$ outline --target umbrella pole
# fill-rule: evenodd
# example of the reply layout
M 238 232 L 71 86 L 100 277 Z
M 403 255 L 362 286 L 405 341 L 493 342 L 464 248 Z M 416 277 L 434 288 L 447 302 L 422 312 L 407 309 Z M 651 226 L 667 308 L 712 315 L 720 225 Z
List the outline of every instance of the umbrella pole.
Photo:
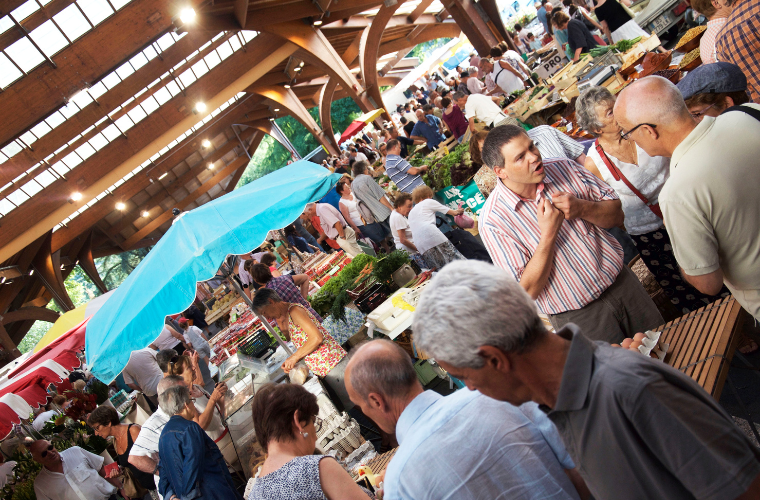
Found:
M 293 354 L 293 352 L 277 333 L 271 325 L 265 318 L 254 311 L 252 307 L 252 300 L 246 295 L 237 282 L 231 275 L 231 271 L 227 265 L 223 267 L 227 273 L 227 278 L 231 285 L 235 290 L 243 299 L 251 310 L 260 320 L 267 330 L 275 339 L 278 343 L 285 351 L 289 356 Z

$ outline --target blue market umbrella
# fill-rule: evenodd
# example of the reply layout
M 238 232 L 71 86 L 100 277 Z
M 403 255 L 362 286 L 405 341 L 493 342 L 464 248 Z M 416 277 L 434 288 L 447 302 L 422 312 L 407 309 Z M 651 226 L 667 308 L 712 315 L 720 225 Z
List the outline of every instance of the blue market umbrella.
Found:
M 146 257 L 89 321 L 86 335 L 85 346 L 88 366 L 95 376 L 106 383 L 112 381 L 125 367 L 132 351 L 144 348 L 156 339 L 162 330 L 165 317 L 185 310 L 195 299 L 197 282 L 212 279 L 227 255 L 247 253 L 261 244 L 269 230 L 282 228 L 293 222 L 303 211 L 307 203 L 321 200 L 342 177 L 308 161 L 298 161 L 181 216 Z

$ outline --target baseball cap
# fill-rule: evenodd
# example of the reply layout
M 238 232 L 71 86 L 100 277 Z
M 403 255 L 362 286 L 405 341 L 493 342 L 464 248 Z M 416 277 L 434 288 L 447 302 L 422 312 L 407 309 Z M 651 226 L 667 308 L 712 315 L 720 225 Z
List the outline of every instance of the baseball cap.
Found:
M 747 90 L 747 78 L 738 66 L 725 62 L 718 62 L 709 64 L 702 65 L 691 71 L 677 84 L 677 88 L 679 89 L 685 100 L 697 94 L 718 93 L 727 93 Z

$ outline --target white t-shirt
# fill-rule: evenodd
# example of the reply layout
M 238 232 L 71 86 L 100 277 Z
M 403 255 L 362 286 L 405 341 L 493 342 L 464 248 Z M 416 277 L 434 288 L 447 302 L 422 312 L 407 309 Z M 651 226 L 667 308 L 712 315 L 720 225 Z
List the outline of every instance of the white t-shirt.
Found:
M 418 121 L 415 113 L 410 111 L 405 113 L 404 116 L 408 121 L 415 123 Z
M 399 231 L 404 231 L 406 237 L 409 242 L 414 243 L 412 232 L 410 228 L 409 222 L 406 217 L 405 217 L 394 209 L 390 216 L 389 222 L 396 247 L 405 250 L 410 253 L 416 253 L 416 251 L 402 244 L 398 235 Z
M 415 205 L 409 214 L 408 219 L 409 225 L 414 239 L 414 243 L 420 253 L 423 253 L 432 248 L 440 244 L 448 241 L 445 235 L 436 227 L 435 218 L 436 211 L 445 214 L 451 209 L 433 199 L 426 199 Z
M 159 461 L 159 440 L 163 429 L 170 418 L 160 407 L 142 424 L 140 432 L 131 449 L 130 456 L 147 456 L 155 461 Z M 154 475 L 154 480 L 158 488 L 159 476 Z
M 367 157 L 361 152 L 357 152 L 355 157 L 355 161 L 368 161 Z
M 171 331 L 165 325 L 157 339 L 152 343 L 157 346 L 158 350 L 172 349 L 181 342 L 177 338 L 173 336 Z
M 195 326 L 190 326 L 182 333 L 186 343 L 191 345 L 193 349 L 203 356 L 210 358 L 210 344 L 203 338 L 201 329 Z
M 76 446 L 60 452 L 63 463 L 63 473 L 57 473 L 43 467 L 34 482 L 34 490 L 38 500 L 106 500 L 116 492 L 116 488 L 97 473 L 103 466 L 104 458 Z
M 13 470 L 18 462 L 12 461 L 8 461 L 0 464 L 0 488 L 4 488 L 8 481 L 10 479 L 14 477 Z
M 49 410 L 39 414 L 35 419 L 32 424 L 32 426 L 35 430 L 40 431 L 44 428 L 45 424 L 50 420 L 52 416 L 59 413 L 53 410 Z
M 157 385 L 163 377 L 163 375 L 157 363 L 156 358 L 157 352 L 148 347 L 132 352 L 128 363 L 122 373 L 125 383 L 137 385 L 146 396 L 152 397 L 157 395 Z
M 473 94 L 468 97 L 465 107 L 465 115 L 468 120 L 474 117 L 490 126 L 496 121 L 501 121 L 502 110 L 490 97 L 482 94 Z
M 524 83 L 519 77 L 507 69 L 502 68 L 498 61 L 495 62 L 491 76 L 496 85 L 498 85 L 501 89 L 507 95 L 516 90 L 524 90 Z M 519 72 L 520 68 L 513 68 Z
M 361 218 L 361 215 L 358 208 L 355 196 L 353 200 L 349 200 L 344 198 L 340 198 L 338 205 L 345 206 L 348 211 L 350 218 L 355 225 L 359 227 L 365 225 Z

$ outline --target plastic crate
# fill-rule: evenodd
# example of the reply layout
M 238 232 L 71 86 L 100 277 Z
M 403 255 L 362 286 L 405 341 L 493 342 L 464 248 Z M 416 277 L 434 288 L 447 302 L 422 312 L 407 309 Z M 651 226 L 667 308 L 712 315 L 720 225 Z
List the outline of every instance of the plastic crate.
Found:
M 427 385 L 437 377 L 437 374 L 433 368 L 428 362 L 427 360 L 418 360 L 414 365 L 415 370 L 417 373 L 418 378 L 423 386 Z

